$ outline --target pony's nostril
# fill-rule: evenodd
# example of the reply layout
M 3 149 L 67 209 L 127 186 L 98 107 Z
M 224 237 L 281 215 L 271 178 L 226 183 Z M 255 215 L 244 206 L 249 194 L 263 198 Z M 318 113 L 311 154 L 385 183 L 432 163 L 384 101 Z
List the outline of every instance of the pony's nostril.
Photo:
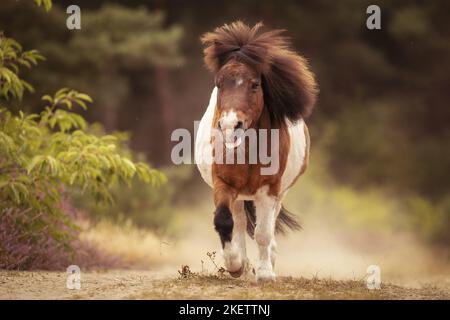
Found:
M 219 119 L 218 124 L 218 128 L 221 129 L 222 125 L 221 126 L 221 122 Z
M 242 129 L 243 127 L 243 122 L 242 121 L 238 121 L 235 127 L 235 129 Z

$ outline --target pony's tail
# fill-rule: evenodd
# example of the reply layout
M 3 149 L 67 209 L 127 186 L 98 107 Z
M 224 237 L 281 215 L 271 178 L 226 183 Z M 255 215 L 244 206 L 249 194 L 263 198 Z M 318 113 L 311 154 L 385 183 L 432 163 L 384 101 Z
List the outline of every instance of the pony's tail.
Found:
M 285 234 L 289 229 L 293 231 L 302 229 L 301 225 L 297 220 L 295 215 L 287 210 L 284 206 L 282 206 L 278 215 L 276 222 L 275 228 L 275 232 L 281 234 Z M 254 236 L 254 232 L 256 225 L 256 213 L 255 207 L 253 201 L 244 201 L 244 207 L 246 215 L 247 221 L 247 232 L 252 239 Z

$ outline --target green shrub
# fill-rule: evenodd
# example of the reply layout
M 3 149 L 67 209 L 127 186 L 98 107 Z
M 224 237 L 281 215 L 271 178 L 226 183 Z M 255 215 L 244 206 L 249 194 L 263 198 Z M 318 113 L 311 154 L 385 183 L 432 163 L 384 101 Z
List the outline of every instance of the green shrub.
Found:
M 129 183 L 136 178 L 155 186 L 164 180 L 164 175 L 142 162 L 134 163 L 129 154 L 122 148 L 120 135 L 103 135 L 96 133 L 96 129 L 88 124 L 82 116 L 72 111 L 76 108 L 87 109 L 87 105 L 93 101 L 88 95 L 64 87 L 52 96 L 48 95 L 41 97 L 45 104 L 43 111 L 37 114 L 26 114 L 20 111 L 16 115 L 0 104 L 0 214 L 4 215 L 7 211 L 20 212 L 27 215 L 26 224 L 17 219 L 15 228 L 28 229 L 35 235 L 44 230 L 54 240 L 69 248 L 72 232 L 76 228 L 68 215 L 63 212 L 62 205 L 63 195 L 68 188 L 80 190 L 98 201 L 113 202 L 109 189 L 118 184 Z M 19 76 L 20 68 L 36 65 L 38 61 L 44 59 L 36 50 L 26 51 L 14 40 L 0 35 L 0 95 L 5 106 L 12 98 L 20 101 L 25 91 L 33 91 L 33 87 Z M 34 242 L 34 238 L 23 240 Z

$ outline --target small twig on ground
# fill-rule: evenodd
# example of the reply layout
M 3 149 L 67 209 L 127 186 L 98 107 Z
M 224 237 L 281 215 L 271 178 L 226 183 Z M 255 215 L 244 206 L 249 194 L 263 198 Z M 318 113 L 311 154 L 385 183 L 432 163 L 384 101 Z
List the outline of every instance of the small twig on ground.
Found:
M 189 278 L 193 273 L 191 271 L 189 266 L 187 265 L 182 265 L 181 268 L 181 270 L 178 270 L 178 272 L 181 278 Z
M 207 252 L 207 255 L 211 261 L 214 265 L 216 269 L 219 276 L 223 276 L 226 271 L 227 270 L 223 267 L 219 267 L 216 263 L 215 261 L 216 255 L 216 251 L 212 251 L 214 252 Z

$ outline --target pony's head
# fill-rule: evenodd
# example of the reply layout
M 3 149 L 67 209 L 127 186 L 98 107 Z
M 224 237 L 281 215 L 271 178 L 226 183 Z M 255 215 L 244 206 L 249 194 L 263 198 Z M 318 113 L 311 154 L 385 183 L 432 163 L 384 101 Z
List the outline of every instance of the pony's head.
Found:
M 277 127 L 286 119 L 294 122 L 310 115 L 314 106 L 318 90 L 313 74 L 309 71 L 306 60 L 290 49 L 288 39 L 282 35 L 283 30 L 276 30 L 265 32 L 261 32 L 262 22 L 251 28 L 240 21 L 231 24 L 227 24 L 203 35 L 201 40 L 205 47 L 204 52 L 204 57 L 206 65 L 215 75 L 216 86 L 218 90 L 216 107 L 218 114 L 215 126 L 225 132 L 256 127 L 259 118 L 265 109 L 269 113 L 272 126 Z

